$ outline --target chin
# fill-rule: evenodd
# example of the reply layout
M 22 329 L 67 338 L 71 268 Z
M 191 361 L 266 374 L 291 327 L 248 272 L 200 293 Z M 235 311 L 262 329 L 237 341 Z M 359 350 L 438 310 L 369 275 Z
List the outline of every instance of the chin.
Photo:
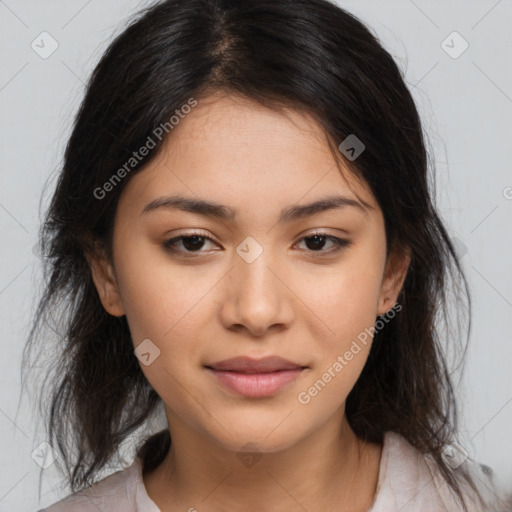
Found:
M 255 451 L 263 453 L 272 453 L 281 451 L 289 448 L 298 442 L 308 434 L 304 431 L 302 437 L 298 425 L 293 425 L 283 420 L 287 415 L 268 415 L 266 419 L 261 413 L 244 416 L 243 420 L 228 422 L 226 416 L 222 416 L 224 420 L 223 425 L 226 430 L 215 424 L 215 432 L 210 431 L 210 435 L 225 449 L 237 452 L 244 451 L 243 447 L 249 444 L 253 446 Z M 247 451 L 252 451 L 251 447 L 247 447 Z

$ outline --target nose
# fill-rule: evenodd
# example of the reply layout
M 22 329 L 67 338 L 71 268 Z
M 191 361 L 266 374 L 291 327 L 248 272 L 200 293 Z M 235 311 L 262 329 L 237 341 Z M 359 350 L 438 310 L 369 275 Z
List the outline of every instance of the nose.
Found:
M 225 297 L 222 303 L 220 314 L 224 327 L 233 331 L 248 331 L 252 336 L 261 337 L 271 330 L 288 328 L 293 319 L 293 293 L 287 285 L 285 273 L 280 271 L 277 265 L 266 257 L 266 250 L 256 259 L 249 263 L 237 255 L 232 268 L 226 277 Z

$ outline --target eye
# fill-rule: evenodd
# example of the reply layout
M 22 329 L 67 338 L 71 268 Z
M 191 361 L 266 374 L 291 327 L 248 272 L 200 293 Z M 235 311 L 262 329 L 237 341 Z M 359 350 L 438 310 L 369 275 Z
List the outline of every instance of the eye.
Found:
M 163 243 L 164 247 L 172 253 L 183 253 L 192 256 L 196 255 L 192 253 L 200 253 L 206 251 L 199 251 L 204 245 L 206 240 L 215 243 L 211 237 L 201 233 L 194 232 L 184 234 L 166 241 Z M 181 248 L 177 248 L 178 242 L 181 242 Z
M 352 243 L 347 240 L 339 238 L 329 234 L 320 232 L 317 232 L 309 236 L 301 238 L 298 242 L 306 241 L 306 245 L 309 251 L 315 253 L 319 253 L 320 256 L 327 254 L 335 253 L 339 251 L 344 247 L 348 246 Z M 326 250 L 322 250 L 325 246 L 326 242 L 331 242 L 331 249 Z
M 178 253 L 187 257 L 195 257 L 203 253 L 208 252 L 202 250 L 207 242 L 217 245 L 213 239 L 205 234 L 198 232 L 193 232 L 180 235 L 164 242 L 163 245 L 168 251 L 174 254 Z M 326 233 L 317 232 L 309 236 L 301 238 L 298 243 L 305 241 L 307 248 L 306 250 L 313 253 L 318 253 L 318 256 L 335 253 L 352 244 L 348 240 L 342 239 Z M 327 242 L 331 242 L 331 248 L 326 250 L 324 248 Z

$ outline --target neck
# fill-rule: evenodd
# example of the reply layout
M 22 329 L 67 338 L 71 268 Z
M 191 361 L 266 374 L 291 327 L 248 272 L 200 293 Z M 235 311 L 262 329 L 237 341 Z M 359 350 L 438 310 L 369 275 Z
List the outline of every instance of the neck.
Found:
M 363 442 L 357 438 L 345 419 L 335 415 L 318 430 L 291 447 L 277 451 L 262 453 L 248 449 L 242 453 L 231 450 L 188 428 L 175 417 L 169 422 L 172 442 L 171 447 L 164 460 L 155 470 L 144 476 L 144 483 L 148 494 L 161 510 L 198 510 L 206 512 L 261 510 L 270 510 L 277 512 L 294 510 L 363 512 L 369 509 L 374 499 L 378 480 L 381 454 L 381 446 Z

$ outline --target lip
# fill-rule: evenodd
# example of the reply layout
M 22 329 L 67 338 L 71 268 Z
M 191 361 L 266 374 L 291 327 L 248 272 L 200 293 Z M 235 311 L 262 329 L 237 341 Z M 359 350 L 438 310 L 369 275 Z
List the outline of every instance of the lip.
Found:
M 260 398 L 274 395 L 288 386 L 299 377 L 305 368 L 298 368 L 287 370 L 279 370 L 274 372 L 258 373 L 245 373 L 227 370 L 216 370 L 208 367 L 208 371 L 212 373 L 223 385 L 232 391 L 243 396 L 251 398 Z
M 299 364 L 277 356 L 270 356 L 259 359 L 255 359 L 245 356 L 241 356 L 219 361 L 205 366 L 214 370 L 229 371 L 248 374 L 263 373 L 268 373 L 286 370 L 295 370 L 306 368 Z
M 215 376 L 223 386 L 240 395 L 252 398 L 260 398 L 274 395 L 288 386 L 299 377 L 306 368 L 298 364 L 276 356 L 272 356 L 259 359 L 254 359 L 247 357 L 236 357 L 217 362 L 206 366 L 209 372 Z

